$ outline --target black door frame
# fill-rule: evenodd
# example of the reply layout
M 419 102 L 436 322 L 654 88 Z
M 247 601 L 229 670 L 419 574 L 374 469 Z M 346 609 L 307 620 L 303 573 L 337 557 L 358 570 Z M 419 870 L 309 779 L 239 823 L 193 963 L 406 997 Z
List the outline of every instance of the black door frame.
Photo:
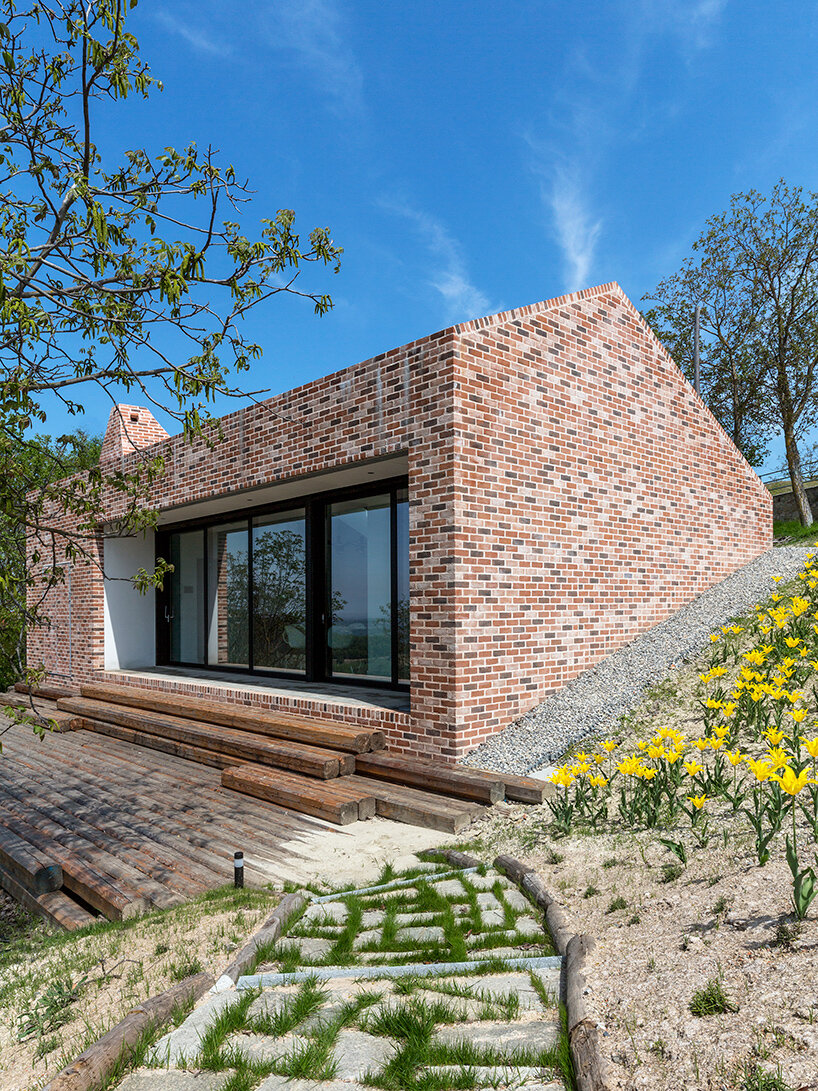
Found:
M 205 559 L 203 584 L 205 628 L 203 662 L 172 661 L 170 657 L 170 626 L 167 619 L 171 604 L 171 590 L 174 574 L 170 572 L 156 595 L 157 665 L 189 668 L 227 674 L 246 674 L 255 678 L 300 680 L 308 683 L 361 686 L 407 692 L 410 686 L 398 680 L 398 570 L 397 513 L 398 493 L 408 490 L 408 477 L 402 476 L 269 504 L 237 509 L 215 516 L 164 525 L 156 530 L 156 560 L 169 559 L 170 534 L 201 529 Z M 390 495 L 390 548 L 392 607 L 392 678 L 390 682 L 364 678 L 334 677 L 331 672 L 326 636 L 329 620 L 327 616 L 328 570 L 330 561 L 328 512 L 331 503 L 364 498 L 380 494 Z M 302 673 L 268 668 L 256 669 L 254 663 L 253 558 L 252 541 L 253 519 L 268 514 L 300 509 L 305 511 L 306 618 L 306 670 Z M 247 520 L 248 588 L 248 667 L 207 663 L 209 619 L 207 591 L 208 567 L 207 532 L 210 527 Z

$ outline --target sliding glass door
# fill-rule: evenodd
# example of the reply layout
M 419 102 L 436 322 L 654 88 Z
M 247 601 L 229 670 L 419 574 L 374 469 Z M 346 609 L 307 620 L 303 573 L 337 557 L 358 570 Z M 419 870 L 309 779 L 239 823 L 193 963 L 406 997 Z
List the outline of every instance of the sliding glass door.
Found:
M 407 489 L 400 483 L 391 482 L 379 488 L 311 497 L 296 505 L 171 530 L 158 537 L 158 554 L 169 559 L 175 570 L 168 576 L 157 616 L 159 659 L 169 664 L 203 666 L 219 670 L 298 677 L 313 681 L 334 680 L 403 687 L 409 682 L 409 537 Z
M 391 498 L 388 493 L 365 498 L 334 503 L 329 506 L 328 528 L 328 610 L 330 621 L 327 631 L 328 667 L 332 678 L 362 678 L 392 682 L 392 553 Z
M 254 667 L 258 670 L 290 671 L 302 674 L 306 672 L 307 618 L 306 520 L 304 509 L 268 515 L 253 520 L 252 534 Z

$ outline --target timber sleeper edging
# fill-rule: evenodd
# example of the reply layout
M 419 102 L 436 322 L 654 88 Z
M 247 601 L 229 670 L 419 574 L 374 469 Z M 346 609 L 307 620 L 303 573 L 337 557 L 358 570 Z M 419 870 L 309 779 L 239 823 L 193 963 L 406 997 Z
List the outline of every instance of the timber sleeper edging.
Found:
M 493 862 L 493 866 L 517 884 L 521 891 L 542 909 L 556 949 L 563 958 L 563 977 L 568 1040 L 574 1067 L 578 1091 L 611 1091 L 607 1067 L 601 1052 L 599 1027 L 596 1020 L 589 1013 L 585 999 L 587 988 L 585 969 L 587 959 L 596 947 L 596 941 L 589 934 L 573 934 L 563 909 L 548 889 L 537 871 L 512 856 L 500 854 Z

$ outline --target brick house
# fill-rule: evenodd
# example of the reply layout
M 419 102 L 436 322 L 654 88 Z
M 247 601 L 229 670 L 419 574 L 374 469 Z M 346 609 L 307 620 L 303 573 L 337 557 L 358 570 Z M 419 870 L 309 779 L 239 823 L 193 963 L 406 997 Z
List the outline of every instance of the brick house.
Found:
M 771 496 L 616 284 L 612 283 L 452 327 L 222 418 L 224 439 L 214 448 L 167 435 L 146 409 L 120 405 L 112 414 L 103 446 L 102 461 L 127 469 L 144 449 L 163 452 L 167 469 L 153 491 L 160 531 L 135 540 L 115 536 L 121 499 L 110 497 L 98 547 L 106 578 L 97 565 L 76 565 L 49 603 L 50 626 L 31 634 L 28 662 L 43 663 L 54 681 L 77 683 L 105 676 L 118 682 L 384 727 L 394 750 L 455 759 L 771 545 Z M 162 593 L 139 597 L 126 580 L 160 555 L 175 565 Z

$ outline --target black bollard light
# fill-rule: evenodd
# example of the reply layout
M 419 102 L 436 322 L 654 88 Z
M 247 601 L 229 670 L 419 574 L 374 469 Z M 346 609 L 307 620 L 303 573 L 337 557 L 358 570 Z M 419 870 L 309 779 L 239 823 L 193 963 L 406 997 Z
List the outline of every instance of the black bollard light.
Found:
M 244 860 L 242 851 L 234 851 L 234 888 L 244 888 Z

